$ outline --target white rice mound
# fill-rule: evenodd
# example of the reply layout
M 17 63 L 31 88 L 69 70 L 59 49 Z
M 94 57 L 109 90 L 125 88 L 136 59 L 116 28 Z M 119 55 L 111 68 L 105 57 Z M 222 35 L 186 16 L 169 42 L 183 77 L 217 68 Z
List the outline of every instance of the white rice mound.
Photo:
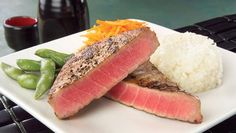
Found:
M 219 52 L 213 40 L 205 36 L 194 34 L 196 33 L 185 32 L 187 33 L 178 33 L 172 34 L 160 39 L 160 46 L 151 57 L 150 60 L 159 70 L 171 80 L 176 83 L 177 83 L 180 89 L 190 93 L 194 93 L 201 92 L 212 89 L 221 84 L 222 80 L 223 73 L 222 60 Z

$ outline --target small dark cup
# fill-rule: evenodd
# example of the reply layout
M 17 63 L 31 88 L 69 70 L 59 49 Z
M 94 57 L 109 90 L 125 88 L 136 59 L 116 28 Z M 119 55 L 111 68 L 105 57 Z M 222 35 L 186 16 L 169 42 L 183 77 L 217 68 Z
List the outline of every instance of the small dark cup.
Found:
M 10 18 L 6 20 L 5 20 L 4 24 L 5 34 L 5 38 L 9 47 L 17 51 L 20 50 L 39 44 L 38 30 L 37 23 L 37 19 L 25 16 L 17 16 L 15 17 Z

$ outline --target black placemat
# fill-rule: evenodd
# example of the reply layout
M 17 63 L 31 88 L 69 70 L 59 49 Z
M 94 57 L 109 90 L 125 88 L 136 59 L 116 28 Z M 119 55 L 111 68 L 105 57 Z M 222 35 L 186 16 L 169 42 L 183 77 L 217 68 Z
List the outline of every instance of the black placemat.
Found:
M 215 41 L 219 47 L 235 52 L 236 52 L 236 14 L 234 15 L 230 15 L 216 18 L 201 22 L 188 26 L 181 28 L 175 30 L 181 32 L 185 32 L 187 31 L 192 32 L 203 35 L 207 36 Z
M 17 105 L 4 96 L 0 94 L 0 133 L 53 133 L 53 131 L 52 131 Z M 218 46 L 231 51 L 236 52 L 236 15 L 227 15 L 229 16 L 225 16 L 212 19 L 202 22 L 197 23 L 192 25 L 177 29 L 176 30 L 176 31 L 183 32 L 190 31 L 188 32 L 193 32 L 207 36 L 212 39 L 216 42 Z M 217 132 L 231 133 L 235 132 L 236 133 L 236 115 L 235 115 L 230 118 L 219 124 L 204 132 L 209 133 L 219 133 Z
M 19 106 L 17 105 L 6 97 L 2 95 L 0 95 L 0 133 L 54 133 L 44 125 L 37 120 Z

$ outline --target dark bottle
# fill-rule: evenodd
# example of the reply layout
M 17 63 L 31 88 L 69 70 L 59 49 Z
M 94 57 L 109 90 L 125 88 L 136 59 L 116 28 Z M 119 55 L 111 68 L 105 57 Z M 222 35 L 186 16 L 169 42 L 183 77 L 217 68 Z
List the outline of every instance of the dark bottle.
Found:
M 84 30 L 89 28 L 89 16 L 87 4 L 86 0 L 39 0 L 38 15 L 38 22 L 39 34 L 40 42 L 43 43 L 49 41 L 68 35 Z

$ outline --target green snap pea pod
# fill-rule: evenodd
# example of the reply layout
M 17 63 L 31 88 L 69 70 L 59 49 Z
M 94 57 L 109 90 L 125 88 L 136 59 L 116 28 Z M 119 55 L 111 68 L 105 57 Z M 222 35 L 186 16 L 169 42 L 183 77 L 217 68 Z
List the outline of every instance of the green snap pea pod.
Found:
M 40 76 L 36 74 L 32 74 L 26 73 L 28 74 L 23 74 L 19 76 L 18 75 L 17 81 L 20 86 L 27 89 L 34 90 L 36 89 L 36 86 L 39 80 Z
M 44 59 L 46 60 L 42 60 L 41 63 L 40 73 L 41 75 L 36 87 L 36 90 L 34 96 L 35 99 L 39 99 L 45 92 L 49 90 L 53 83 L 55 74 L 55 65 L 54 61 L 53 61 L 50 59 Z
M 22 70 L 15 67 L 2 62 L 1 65 L 2 70 L 4 71 L 6 75 L 7 75 L 11 78 L 15 80 L 17 80 L 17 77 L 23 74 L 25 72 L 23 71 Z
M 40 61 L 38 61 L 27 59 L 17 59 L 16 63 L 18 66 L 20 68 L 25 71 L 40 71 Z
M 69 57 L 72 55 L 68 54 L 62 53 L 48 49 L 38 49 L 35 53 L 35 55 L 39 56 L 43 58 L 48 58 L 53 60 L 58 66 L 62 67 L 65 63 L 68 58 Z

